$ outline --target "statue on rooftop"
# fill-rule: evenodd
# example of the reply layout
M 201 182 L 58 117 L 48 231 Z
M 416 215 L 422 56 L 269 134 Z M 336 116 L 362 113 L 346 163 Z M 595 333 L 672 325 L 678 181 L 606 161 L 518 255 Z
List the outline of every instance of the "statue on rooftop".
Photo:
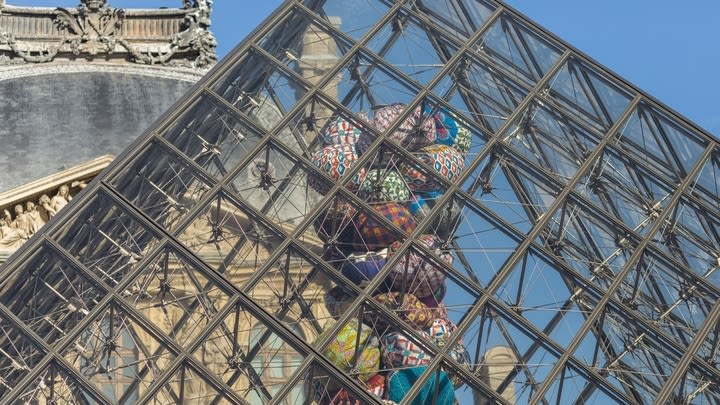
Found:
M 69 44 L 73 54 L 78 55 L 82 53 L 93 55 L 103 52 L 110 54 L 114 53 L 116 42 L 116 31 L 121 27 L 125 12 L 121 9 L 116 9 L 107 5 L 105 0 L 82 0 L 80 6 L 75 10 L 58 7 L 56 23 L 59 28 L 69 30 L 73 35 L 67 37 L 64 41 Z

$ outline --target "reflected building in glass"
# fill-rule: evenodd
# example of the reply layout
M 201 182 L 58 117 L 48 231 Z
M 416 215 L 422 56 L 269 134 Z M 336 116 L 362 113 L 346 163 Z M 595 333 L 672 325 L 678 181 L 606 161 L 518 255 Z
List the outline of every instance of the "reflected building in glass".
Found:
M 8 261 L 0 274 L 0 403 L 268 403 L 299 404 L 396 403 L 401 404 L 718 403 L 719 294 L 720 220 L 717 183 L 720 153 L 718 140 L 502 3 L 477 0 L 408 1 L 288 0 L 59 214 Z

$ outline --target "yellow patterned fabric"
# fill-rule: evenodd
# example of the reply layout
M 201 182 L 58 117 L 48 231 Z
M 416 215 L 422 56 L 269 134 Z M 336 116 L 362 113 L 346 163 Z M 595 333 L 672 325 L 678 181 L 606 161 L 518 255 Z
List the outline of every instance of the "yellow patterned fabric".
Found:
M 413 327 L 418 330 L 422 330 L 428 328 L 432 325 L 434 317 L 433 312 L 414 295 L 409 293 L 403 295 L 399 292 L 377 294 L 374 299 L 382 303 L 398 315 L 402 319 L 406 320 Z M 377 324 L 384 324 L 379 319 Z
M 378 372 L 380 364 L 380 354 L 379 341 L 372 328 L 364 324 L 359 328 L 359 323 L 357 319 L 353 318 L 344 326 L 334 340 L 328 346 L 323 353 L 328 359 L 342 370 L 350 375 L 359 379 L 364 382 Z M 355 359 L 356 348 L 359 348 L 360 352 Z M 360 331 L 360 338 L 358 341 L 358 328 Z

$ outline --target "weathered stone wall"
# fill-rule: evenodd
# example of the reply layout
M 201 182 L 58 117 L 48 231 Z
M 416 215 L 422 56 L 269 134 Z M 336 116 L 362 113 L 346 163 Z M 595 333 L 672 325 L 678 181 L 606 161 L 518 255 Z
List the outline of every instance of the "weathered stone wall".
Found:
M 0 191 L 4 191 L 93 159 L 105 154 L 119 154 L 192 86 L 193 82 L 164 77 L 114 72 L 88 72 L 68 73 L 59 71 L 54 74 L 51 70 L 40 75 L 0 81 L 0 147 L 4 151 L 0 155 Z

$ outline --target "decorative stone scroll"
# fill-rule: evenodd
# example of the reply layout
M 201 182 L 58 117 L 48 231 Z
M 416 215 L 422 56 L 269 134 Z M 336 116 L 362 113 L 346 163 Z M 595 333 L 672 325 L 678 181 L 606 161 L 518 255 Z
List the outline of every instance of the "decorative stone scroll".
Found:
M 81 0 L 81 4 L 76 8 L 59 7 L 53 10 L 38 8 L 6 6 L 0 1 L 0 64 L 47 63 L 63 59 L 72 60 L 80 56 L 89 59 L 120 59 L 132 63 L 155 65 L 182 66 L 192 68 L 207 68 L 217 61 L 215 36 L 208 30 L 211 24 L 212 0 L 183 1 L 183 8 L 173 9 L 146 10 L 120 9 L 110 6 L 106 0 Z

